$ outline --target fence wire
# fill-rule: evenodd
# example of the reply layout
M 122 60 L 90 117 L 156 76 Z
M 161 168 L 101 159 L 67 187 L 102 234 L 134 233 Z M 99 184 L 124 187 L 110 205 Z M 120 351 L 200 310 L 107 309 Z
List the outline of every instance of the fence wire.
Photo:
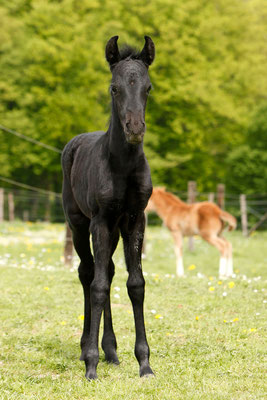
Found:
M 36 192 L 25 189 L 18 189 L 4 188 L 4 219 L 9 220 L 9 213 L 8 194 L 12 192 L 14 201 L 14 213 L 15 219 L 29 221 L 40 221 L 61 222 L 65 221 L 62 205 L 61 196 L 57 193 Z M 248 226 L 251 227 L 267 212 L 267 194 L 255 194 L 251 195 L 247 195 Z M 238 223 L 238 227 L 240 230 L 241 226 L 240 197 L 238 194 L 225 193 L 224 203 L 225 205 L 225 210 L 236 216 Z M 209 193 L 201 193 L 197 192 L 195 201 L 208 201 L 209 197 Z M 149 224 L 161 224 L 161 221 L 155 216 L 151 215 L 149 218 Z M 187 192 L 175 192 L 183 201 L 187 201 Z M 267 220 L 260 225 L 260 229 L 267 229 Z M 216 195 L 215 193 L 214 201 L 216 202 Z

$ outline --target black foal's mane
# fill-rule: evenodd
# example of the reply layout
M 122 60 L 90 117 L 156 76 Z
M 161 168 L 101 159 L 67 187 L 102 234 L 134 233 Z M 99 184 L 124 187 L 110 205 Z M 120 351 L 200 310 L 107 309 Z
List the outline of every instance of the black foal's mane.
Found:
M 120 60 L 124 60 L 128 59 L 131 60 L 135 60 L 140 59 L 140 56 L 141 52 L 136 49 L 136 48 L 127 44 L 124 44 L 120 50 Z

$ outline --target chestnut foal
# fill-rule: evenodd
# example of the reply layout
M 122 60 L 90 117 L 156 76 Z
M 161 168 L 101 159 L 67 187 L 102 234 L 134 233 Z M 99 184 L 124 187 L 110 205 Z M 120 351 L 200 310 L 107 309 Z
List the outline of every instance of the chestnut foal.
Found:
M 168 192 L 163 188 L 155 187 L 145 212 L 153 211 L 157 213 L 163 221 L 165 225 L 171 232 L 175 243 L 176 263 L 176 272 L 177 276 L 184 276 L 184 269 L 182 255 L 182 246 L 183 236 L 187 236 L 200 235 L 201 237 L 219 250 L 220 254 L 219 277 L 224 278 L 231 276 L 233 272 L 232 245 L 221 235 L 226 221 L 229 225 L 229 230 L 236 229 L 236 221 L 235 217 L 219 208 L 216 204 L 209 202 L 199 202 L 192 204 L 187 204 L 174 195 Z

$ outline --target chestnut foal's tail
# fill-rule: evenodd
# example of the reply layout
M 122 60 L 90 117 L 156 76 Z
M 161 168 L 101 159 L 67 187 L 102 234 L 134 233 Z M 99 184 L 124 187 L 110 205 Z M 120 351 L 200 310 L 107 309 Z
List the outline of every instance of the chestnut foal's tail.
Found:
M 228 223 L 228 230 L 230 231 L 236 229 L 237 223 L 236 218 L 229 213 L 225 211 L 221 211 L 220 219 L 224 222 Z

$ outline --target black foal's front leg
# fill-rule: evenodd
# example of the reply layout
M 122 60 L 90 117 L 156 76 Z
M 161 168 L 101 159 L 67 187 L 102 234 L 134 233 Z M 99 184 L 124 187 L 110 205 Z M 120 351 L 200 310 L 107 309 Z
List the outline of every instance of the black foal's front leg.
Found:
M 149 363 L 150 350 L 147 342 L 144 321 L 143 305 L 144 301 L 144 294 L 145 282 L 142 271 L 141 258 L 142 247 L 145 223 L 144 215 L 143 213 L 137 216 L 131 216 L 127 224 L 122 226 L 121 230 L 124 244 L 124 248 L 126 263 L 129 275 L 127 282 L 128 293 L 132 303 L 134 315 L 136 335 L 135 354 L 140 366 L 140 376 L 154 375 Z

